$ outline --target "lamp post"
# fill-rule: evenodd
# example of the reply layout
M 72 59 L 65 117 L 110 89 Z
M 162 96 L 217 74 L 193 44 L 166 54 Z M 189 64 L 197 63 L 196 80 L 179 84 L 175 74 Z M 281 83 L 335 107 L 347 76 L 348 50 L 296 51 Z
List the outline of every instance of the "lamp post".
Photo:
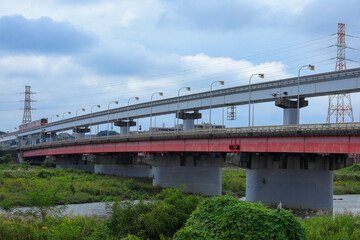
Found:
M 208 107 L 210 107 L 209 111 L 210 109 L 209 114 L 209 134 L 211 131 L 212 127 L 211 118 L 212 102 L 212 87 L 215 83 L 219 83 L 220 85 L 224 85 L 224 81 L 215 81 L 211 84 L 210 89 L 210 106 Z
M 299 119 L 300 110 L 299 112 L 300 106 L 300 102 L 299 104 L 300 96 L 299 98 L 300 94 L 300 73 L 301 69 L 305 68 L 303 67 L 308 67 L 308 69 L 313 71 L 314 69 L 315 71 L 315 66 L 310 64 L 306 65 L 305 65 L 299 68 L 298 73 L 298 87 L 297 92 L 298 90 L 297 97 L 297 129 L 299 129 L 299 123 L 300 117 Z
M 178 115 L 179 115 L 179 110 L 180 112 L 179 105 L 180 92 L 182 89 L 186 89 L 187 91 L 191 91 L 191 88 L 189 87 L 183 87 L 179 89 L 178 92 L 178 98 L 177 111 L 177 115 Z M 179 132 L 179 127 L 178 129 L 179 124 L 178 120 L 178 116 L 177 116 L 176 120 L 177 125 L 176 127 L 177 135 Z
M 157 94 L 160 96 L 163 96 L 163 92 L 156 92 L 152 94 L 151 99 L 151 105 L 150 120 L 150 130 L 149 128 L 150 135 L 151 137 L 152 130 L 151 132 L 152 126 L 152 100 L 154 95 Z
M 248 89 L 249 87 L 249 107 L 248 112 L 249 110 L 248 117 L 248 126 L 250 132 L 250 120 L 251 104 L 251 81 L 252 77 L 256 76 L 256 75 L 260 77 L 258 78 L 264 78 L 264 74 L 253 74 L 249 79 L 249 84 Z M 253 117 L 254 119 L 254 116 Z
M 64 133 L 63 124 L 64 124 L 62 121 L 62 142 L 64 139 Z M 62 115 L 62 120 L 64 120 L 64 114 L 68 113 L 70 116 L 71 112 L 64 112 Z
M 110 110 L 109 112 L 110 106 L 110 104 L 113 103 L 117 104 L 120 102 L 116 101 L 111 101 L 110 103 L 109 101 L 108 108 L 108 114 L 107 129 L 107 139 L 109 136 L 109 116 Z
M 139 99 L 139 97 L 130 97 L 128 100 L 127 115 L 127 138 L 129 135 L 129 107 L 130 101 L 131 99 L 135 99 L 137 102 Z
M 90 119 L 90 141 L 92 137 L 92 116 Z M 100 105 L 93 105 L 91 108 L 90 115 L 92 113 L 93 109 L 93 107 L 98 107 L 99 108 L 102 106 Z
M 54 116 L 57 117 L 59 117 L 59 115 L 55 114 L 56 115 L 52 115 L 50 119 L 51 121 L 52 122 L 53 122 L 52 119 Z

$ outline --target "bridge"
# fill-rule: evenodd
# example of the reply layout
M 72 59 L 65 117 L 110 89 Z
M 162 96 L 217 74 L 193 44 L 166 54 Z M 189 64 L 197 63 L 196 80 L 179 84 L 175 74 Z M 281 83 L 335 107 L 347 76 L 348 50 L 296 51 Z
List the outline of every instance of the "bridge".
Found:
M 138 104 L 94 113 L 50 123 L 45 126 L 11 133 L 1 137 L 1 142 L 17 139 L 21 158 L 43 160 L 48 157 L 60 168 L 73 167 L 101 173 L 113 174 L 125 176 L 152 177 L 154 184 L 164 187 L 186 185 L 188 191 L 202 193 L 208 195 L 221 195 L 221 169 L 227 163 L 247 168 L 247 180 L 246 197 L 248 201 L 261 201 L 265 204 L 276 204 L 281 200 L 284 206 L 292 208 L 332 210 L 332 188 L 333 170 L 348 166 L 352 161 L 351 156 L 360 152 L 360 127 L 359 123 L 347 124 L 325 124 L 299 125 L 298 116 L 300 108 L 308 106 L 305 98 L 342 93 L 359 92 L 360 67 L 344 71 L 323 73 L 305 76 L 212 91 Z M 275 105 L 284 109 L 284 126 L 275 126 L 194 130 L 194 119 L 202 118 L 199 110 L 230 106 L 249 104 L 274 101 Z M 168 114 L 174 114 L 183 121 L 184 131 L 162 132 L 146 132 L 138 134 L 130 134 L 130 127 L 134 126 L 134 119 Z M 85 133 L 90 131 L 88 126 L 111 122 L 120 127 L 120 136 L 85 138 Z M 56 141 L 56 133 L 72 129 L 80 139 Z M 45 138 L 45 142 L 40 141 Z

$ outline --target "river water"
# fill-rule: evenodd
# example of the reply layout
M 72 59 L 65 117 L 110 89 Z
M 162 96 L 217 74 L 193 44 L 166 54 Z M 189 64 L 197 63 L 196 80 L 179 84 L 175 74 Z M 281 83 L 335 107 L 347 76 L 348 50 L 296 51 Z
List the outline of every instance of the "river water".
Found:
M 97 203 L 74 204 L 69 204 L 65 210 L 64 209 L 63 215 L 70 216 L 75 215 L 73 216 L 79 215 L 84 216 L 89 215 L 87 216 L 94 215 L 99 216 L 105 218 L 110 215 L 110 209 L 106 208 L 106 203 L 102 202 L 95 202 Z M 333 195 L 333 210 L 334 214 L 338 213 L 349 212 L 360 214 L 360 195 Z M 19 208 L 15 210 L 26 211 L 29 208 Z M 137 201 L 133 202 L 136 203 Z

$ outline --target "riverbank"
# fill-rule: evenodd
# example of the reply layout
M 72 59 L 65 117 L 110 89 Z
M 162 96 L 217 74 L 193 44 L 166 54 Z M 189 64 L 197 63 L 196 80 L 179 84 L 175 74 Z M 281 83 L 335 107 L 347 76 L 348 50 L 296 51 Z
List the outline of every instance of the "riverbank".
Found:
M 105 208 L 109 215 L 105 219 L 97 216 L 77 215 L 64 216 L 48 215 L 44 218 L 38 215 L 17 215 L 7 216 L 0 213 L 0 239 L 119 239 L 178 239 L 173 237 L 175 233 L 184 228 L 185 224 L 194 210 L 200 206 L 203 201 L 211 202 L 215 198 L 219 205 L 214 209 L 210 208 L 201 211 L 205 214 L 211 211 L 219 212 L 215 216 L 223 214 L 221 199 L 229 198 L 229 195 L 220 197 L 204 198 L 200 196 L 183 194 L 180 190 L 168 189 L 152 198 L 158 201 L 148 202 L 140 201 L 135 203 L 125 202 L 115 202 L 111 208 Z M 360 216 L 348 213 L 331 216 L 318 216 L 301 220 L 295 220 L 305 233 L 306 239 L 359 239 L 360 235 L 359 226 Z M 219 229 L 210 223 L 215 218 L 204 218 L 198 223 L 202 225 L 203 239 L 211 239 L 214 229 L 219 235 L 225 234 L 220 239 L 225 239 L 229 232 L 237 229 L 227 229 L 219 233 Z M 267 221 L 254 217 L 250 224 L 257 229 L 269 226 Z M 256 211 L 260 207 L 259 203 L 254 204 L 246 203 L 251 208 L 243 211 Z M 270 218 L 275 219 L 281 216 L 274 210 L 268 209 Z M 232 223 L 228 226 L 236 226 L 236 222 L 223 221 L 221 216 L 219 219 L 223 224 Z M 230 213 L 225 219 L 239 218 L 239 215 Z M 277 227 L 270 225 L 274 227 L 271 234 L 279 234 Z M 70 207 L 81 211 L 81 207 L 77 205 Z M 242 220 L 249 224 L 248 218 Z M 276 226 L 280 226 L 278 220 L 276 220 Z M 291 232 L 300 230 L 291 228 Z M 261 206 L 261 212 L 266 210 Z M 284 215 L 290 217 L 289 212 Z M 244 216 L 248 216 L 247 212 Z
M 159 193 L 162 189 L 152 186 L 152 180 L 147 178 L 129 178 L 105 175 L 98 175 L 80 170 L 70 169 L 62 169 L 46 168 L 38 166 L 30 166 L 26 164 L 0 164 L 0 208 L 7 209 L 19 206 L 33 206 L 37 204 L 36 200 L 33 196 L 39 196 L 52 201 L 56 204 L 71 204 L 110 201 L 117 199 L 138 199 L 142 198 L 147 199 Z M 341 170 L 334 171 L 334 195 L 349 194 L 360 194 L 360 165 L 358 164 Z M 244 197 L 246 186 L 246 170 L 238 168 L 228 167 L 222 169 L 222 184 L 223 194 L 229 194 L 236 197 Z
M 61 169 L 47 168 L 36 166 L 30 166 L 26 164 L 0 164 L 0 207 L 4 209 L 9 209 L 16 206 L 34 206 L 48 202 L 56 204 L 66 204 L 85 203 L 107 201 L 113 201 L 117 199 L 148 198 L 155 195 L 162 189 L 152 186 L 152 180 L 147 178 L 128 178 L 105 175 L 98 175 L 79 170 L 71 169 Z

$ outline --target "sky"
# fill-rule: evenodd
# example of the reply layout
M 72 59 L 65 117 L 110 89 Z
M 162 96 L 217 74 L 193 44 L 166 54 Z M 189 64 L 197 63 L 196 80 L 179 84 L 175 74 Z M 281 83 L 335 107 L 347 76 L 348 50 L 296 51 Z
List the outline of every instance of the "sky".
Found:
M 107 110 L 111 101 L 119 101 L 119 107 L 126 106 L 130 97 L 138 96 L 140 100 L 131 104 L 149 101 L 153 92 L 162 91 L 165 98 L 177 96 L 179 87 L 191 87 L 191 93 L 208 91 L 212 81 L 226 81 L 224 86 L 214 86 L 215 89 L 246 85 L 250 76 L 255 73 L 265 73 L 265 79 L 252 78 L 252 82 L 269 81 L 297 76 L 299 67 L 314 63 L 316 71 L 302 70 L 301 75 L 334 71 L 336 61 L 336 34 L 339 22 L 346 23 L 346 44 L 347 69 L 360 67 L 360 20 L 358 16 L 359 0 L 203 0 L 77 0 L 1 0 L 0 15 L 0 131 L 12 131 L 22 122 L 25 85 L 31 86 L 33 102 L 32 120 L 47 117 L 53 121 L 60 120 L 65 112 L 72 111 L 71 115 L 64 114 L 64 118 L 89 113 L 92 106 L 99 104 L 102 110 Z M 328 97 L 309 98 L 309 106 L 302 109 L 300 123 L 324 123 L 327 117 Z M 282 125 L 282 109 L 275 107 L 273 103 L 255 104 L 255 125 Z M 234 127 L 247 126 L 247 106 L 237 106 L 236 120 L 227 120 L 222 118 L 222 109 L 212 110 L 213 123 Z M 360 94 L 351 94 L 355 122 L 360 120 Z M 174 116 L 157 116 L 157 126 L 174 126 Z M 140 119 L 138 123 L 145 129 L 149 124 L 149 119 Z M 209 121 L 208 111 L 202 111 L 203 117 L 200 121 Z M 76 110 L 86 108 L 85 112 Z M 112 103 L 111 108 L 118 107 Z M 154 100 L 161 97 L 155 95 Z M 190 93 L 185 91 L 182 95 Z

